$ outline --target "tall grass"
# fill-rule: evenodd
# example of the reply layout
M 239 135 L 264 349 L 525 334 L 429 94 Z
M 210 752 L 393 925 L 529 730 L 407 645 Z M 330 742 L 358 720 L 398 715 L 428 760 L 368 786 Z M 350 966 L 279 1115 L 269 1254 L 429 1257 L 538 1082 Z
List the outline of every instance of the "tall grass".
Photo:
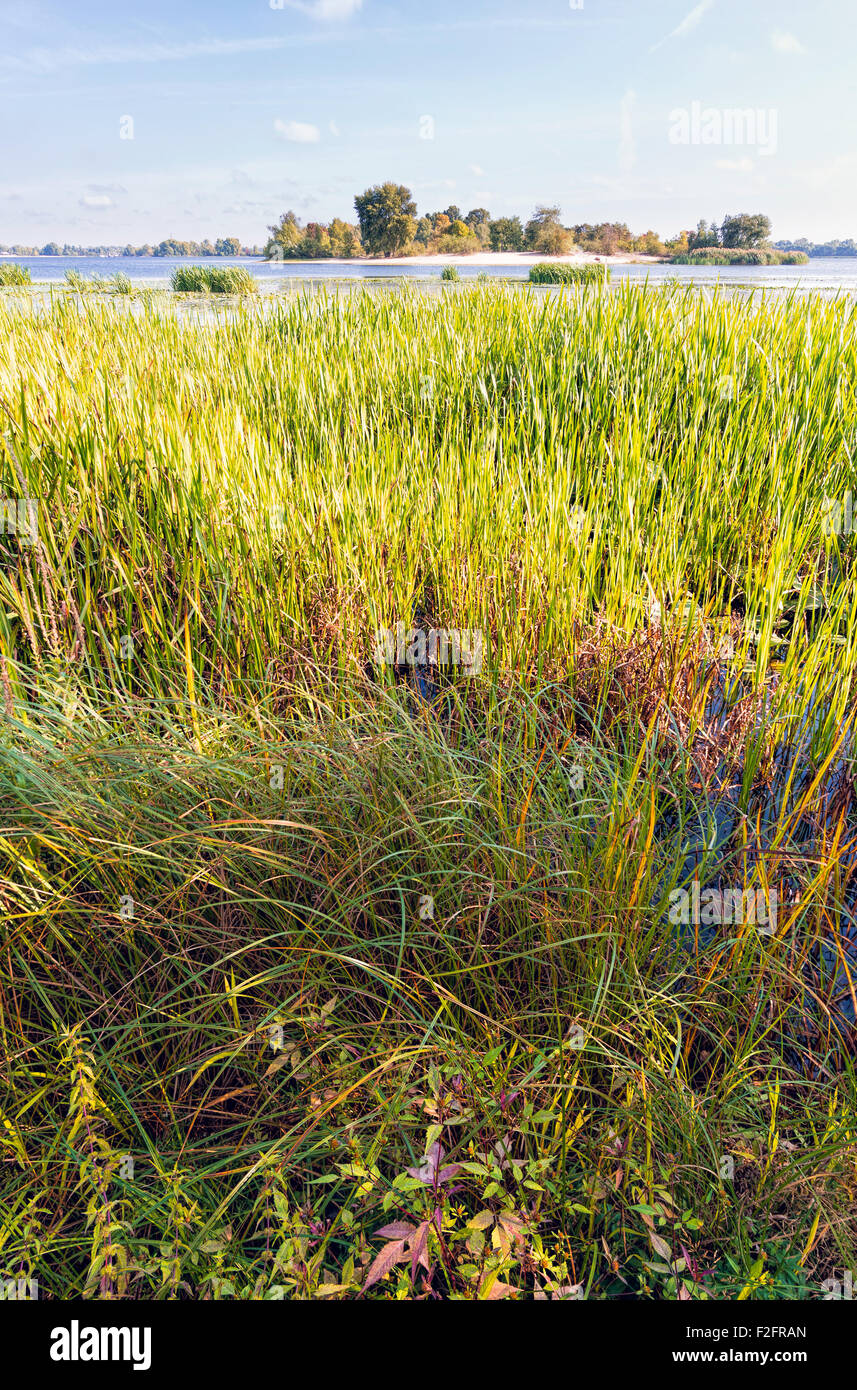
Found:
M 15 287 L 28 285 L 32 283 L 30 272 L 28 268 L 13 262 L 0 264 L 0 287 Z
M 252 274 L 246 267 L 230 267 L 194 265 L 185 267 L 177 267 L 173 272 L 171 278 L 171 287 L 176 292 L 199 292 L 217 294 L 239 294 L 244 295 L 256 292 L 257 283 Z
M 806 253 L 798 251 L 779 251 L 771 249 L 750 249 L 712 247 L 696 249 L 686 253 L 681 253 L 671 258 L 671 264 L 734 265 L 804 265 L 809 263 L 809 257 Z
M 97 274 L 87 277 L 75 268 L 68 268 L 65 273 L 65 282 L 69 288 L 78 293 L 111 293 L 126 296 L 134 295 L 134 289 L 130 278 L 125 272 L 119 272 L 112 276 L 102 276 Z
M 852 937 L 854 815 L 849 737 L 856 655 L 853 535 L 830 526 L 832 498 L 850 516 L 857 375 L 853 306 L 846 300 L 733 298 L 632 286 L 549 298 L 489 285 L 450 296 L 318 292 L 191 317 L 168 306 L 90 300 L 0 306 L 3 497 L 37 499 L 39 536 L 0 535 L 0 893 L 6 921 L 0 999 L 8 1072 L 4 1098 L 4 1270 L 37 1274 L 46 1295 L 193 1297 L 591 1297 L 821 1297 L 821 1281 L 854 1266 L 857 1148 Z M 484 631 L 482 673 L 438 672 L 430 705 L 404 669 L 378 666 L 373 634 L 398 623 Z M 768 938 L 752 924 L 679 930 L 668 919 L 669 890 L 694 879 L 781 889 L 777 931 Z
M 530 268 L 529 281 L 535 284 L 584 284 L 603 283 L 610 280 L 611 268 L 607 263 L 597 264 L 575 265 L 560 263 L 545 262 L 535 264 Z

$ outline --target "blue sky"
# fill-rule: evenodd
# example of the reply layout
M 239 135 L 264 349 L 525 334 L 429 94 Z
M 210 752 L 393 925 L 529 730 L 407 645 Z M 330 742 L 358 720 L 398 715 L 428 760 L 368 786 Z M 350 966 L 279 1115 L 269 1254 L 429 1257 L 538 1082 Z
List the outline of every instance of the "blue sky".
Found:
M 730 211 L 766 211 L 773 219 L 775 237 L 857 237 L 855 0 L 653 0 L 481 0 L 434 0 L 434 4 L 352 0 L 0 0 L 0 98 L 4 134 L 0 186 L 0 242 L 106 244 L 236 235 L 249 244 L 264 242 L 266 226 L 290 206 L 304 219 L 354 218 L 353 193 L 390 177 L 413 188 L 420 211 L 486 205 L 494 215 L 529 214 L 537 202 L 559 203 L 565 222 L 616 220 L 668 234 Z M 755 133 L 748 120 L 722 125 L 710 115 L 731 110 L 757 112 Z M 688 139 L 707 143 L 681 143 L 681 111 L 688 113 Z

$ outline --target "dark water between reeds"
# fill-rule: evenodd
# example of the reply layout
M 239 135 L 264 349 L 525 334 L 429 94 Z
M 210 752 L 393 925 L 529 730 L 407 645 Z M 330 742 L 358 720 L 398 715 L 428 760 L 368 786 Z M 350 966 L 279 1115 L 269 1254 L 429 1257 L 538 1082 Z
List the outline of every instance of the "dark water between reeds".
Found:
M 697 878 L 701 885 L 722 893 L 744 882 L 745 868 L 764 858 L 777 889 L 779 918 L 796 910 L 803 888 L 839 836 L 836 903 L 815 917 L 817 925 L 824 923 L 816 944 L 795 942 L 793 967 L 800 972 L 805 987 L 794 1005 L 789 1031 L 803 1042 L 830 1033 L 839 1042 L 853 1041 L 857 1014 L 857 809 L 854 794 L 854 729 L 851 720 L 836 727 L 836 751 L 825 771 L 825 728 L 830 723 L 830 709 L 816 691 L 807 691 L 799 720 L 789 740 L 776 745 L 763 777 L 746 776 L 746 765 L 732 767 L 722 760 L 709 780 L 701 815 L 699 799 L 685 809 L 682 882 Z M 725 725 L 731 708 L 722 671 L 709 701 L 704 722 L 709 735 Z M 693 949 L 713 946 L 729 926 L 704 925 L 687 933 L 687 944 Z M 673 811 L 665 817 L 659 833 L 675 833 L 679 817 Z M 754 718 L 755 732 L 761 734 L 766 715 L 767 697 L 760 705 Z M 810 808 L 802 804 L 818 774 L 822 774 Z M 766 933 L 776 934 L 776 922 L 767 922 Z
M 753 877 L 753 867 L 764 859 L 775 891 L 773 918 L 768 901 L 766 920 L 749 921 L 749 929 L 760 932 L 760 949 L 784 951 L 782 940 L 773 945 L 784 918 L 795 914 L 803 886 L 839 834 L 837 900 L 814 918 L 815 928 L 788 932 L 787 962 L 795 983 L 794 999 L 780 1035 L 787 1054 L 798 1070 L 807 1071 L 807 1049 L 819 1056 L 853 1049 L 857 1024 L 857 808 L 854 777 L 855 734 L 852 722 L 837 726 L 838 745 L 808 810 L 801 805 L 825 759 L 825 729 L 830 723 L 830 707 L 813 691 L 808 691 L 792 736 L 775 747 L 761 777 L 745 766 L 722 757 L 702 772 L 708 755 L 746 691 L 730 682 L 725 665 L 719 672 L 707 700 L 701 735 L 688 750 L 687 794 L 682 805 L 666 799 L 660 808 L 653 837 L 667 859 L 677 864 L 677 873 L 661 879 L 652 901 L 666 900 L 670 881 L 694 888 L 697 905 L 708 889 L 727 897 Z M 668 911 L 664 912 L 664 926 L 702 966 L 707 955 L 730 948 L 748 924 L 728 919 L 676 926 Z M 448 681 L 429 668 L 415 666 L 403 674 L 419 705 L 429 707 L 440 720 L 448 710 Z M 774 691 L 769 692 L 754 710 L 751 733 L 762 736 Z M 593 832 L 592 817 L 583 816 Z

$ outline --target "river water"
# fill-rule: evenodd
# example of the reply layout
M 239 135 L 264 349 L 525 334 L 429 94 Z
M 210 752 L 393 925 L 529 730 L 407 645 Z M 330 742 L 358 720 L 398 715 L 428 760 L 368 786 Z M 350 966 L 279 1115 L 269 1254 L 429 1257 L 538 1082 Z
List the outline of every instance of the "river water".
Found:
M 135 283 L 167 288 L 174 267 L 194 264 L 235 265 L 247 268 L 267 291 L 305 281 L 403 279 L 439 281 L 442 265 L 386 265 L 381 261 L 370 265 L 324 262 L 271 263 L 252 257 L 206 259 L 190 257 L 0 257 L 0 265 L 12 261 L 28 267 L 35 282 L 63 282 L 67 268 L 85 275 L 110 276 L 122 271 Z M 787 290 L 857 293 L 857 257 L 844 258 L 814 258 L 805 266 L 756 266 L 704 267 L 660 264 L 612 265 L 612 283 L 649 281 L 653 286 L 669 282 Z M 493 280 L 526 281 L 530 265 L 464 265 L 458 266 L 461 279 L 466 282 L 482 274 Z

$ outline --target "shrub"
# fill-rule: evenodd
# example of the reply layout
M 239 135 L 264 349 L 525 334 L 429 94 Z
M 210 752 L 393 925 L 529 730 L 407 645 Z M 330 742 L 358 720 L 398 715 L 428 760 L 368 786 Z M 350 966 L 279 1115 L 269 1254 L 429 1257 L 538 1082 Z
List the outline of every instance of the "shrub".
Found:
M 454 266 L 445 266 L 441 273 L 441 279 L 445 281 L 458 282 L 461 278 L 458 268 Z
M 184 293 L 243 294 L 254 293 L 257 288 L 257 283 L 249 270 L 244 267 L 226 267 L 194 265 L 175 269 L 171 277 L 171 286 L 174 291 Z
M 748 249 L 717 247 L 707 247 L 681 253 L 672 257 L 671 264 L 708 265 L 795 265 L 808 263 L 809 258 L 804 252 L 785 252 L 769 249 Z
M 32 283 L 31 276 L 29 269 L 16 263 L 0 265 L 0 287 L 28 285 Z
M 450 233 L 445 233 L 438 240 L 436 250 L 438 254 L 473 254 L 483 251 L 482 244 L 475 235 L 461 236 Z
M 540 284 L 585 284 L 608 281 L 610 277 L 610 267 L 602 264 L 590 264 L 579 266 L 563 264 L 537 263 L 530 268 L 529 283 Z

